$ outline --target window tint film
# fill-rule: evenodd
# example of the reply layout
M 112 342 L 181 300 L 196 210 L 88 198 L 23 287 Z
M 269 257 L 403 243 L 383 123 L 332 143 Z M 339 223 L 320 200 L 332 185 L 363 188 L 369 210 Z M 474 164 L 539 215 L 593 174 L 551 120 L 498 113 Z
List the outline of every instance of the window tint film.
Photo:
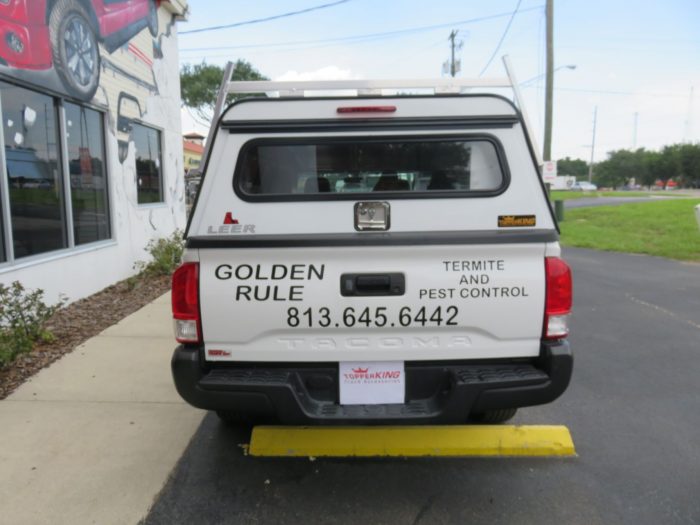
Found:
M 57 112 L 54 100 L 50 97 L 23 88 L 0 82 L 5 155 L 9 191 L 12 232 L 15 258 L 19 258 L 67 247 L 60 158 L 59 151 Z
M 67 142 L 69 163 L 74 235 L 76 245 L 110 238 L 108 200 L 108 189 L 103 138 L 104 134 L 102 117 L 99 112 L 72 104 L 65 104 Z
M 460 139 L 389 140 L 383 141 L 368 139 L 333 141 L 314 141 L 304 143 L 254 143 L 243 149 L 238 182 L 240 190 L 249 195 L 274 195 L 333 194 L 389 192 L 412 192 L 416 193 L 494 191 L 503 186 L 504 178 L 494 144 L 488 140 Z
M 136 150 L 136 162 L 138 203 L 143 204 L 163 202 L 161 166 L 161 148 L 160 131 L 138 124 L 133 124 L 132 135 Z

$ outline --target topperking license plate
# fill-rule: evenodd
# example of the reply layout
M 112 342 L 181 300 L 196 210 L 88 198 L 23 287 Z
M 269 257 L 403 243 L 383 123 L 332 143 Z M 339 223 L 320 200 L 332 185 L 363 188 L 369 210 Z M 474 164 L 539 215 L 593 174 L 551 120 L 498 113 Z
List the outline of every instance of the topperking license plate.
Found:
M 339 367 L 340 405 L 377 404 L 401 404 L 405 402 L 405 375 L 404 362 L 399 361 L 395 362 L 340 362 Z

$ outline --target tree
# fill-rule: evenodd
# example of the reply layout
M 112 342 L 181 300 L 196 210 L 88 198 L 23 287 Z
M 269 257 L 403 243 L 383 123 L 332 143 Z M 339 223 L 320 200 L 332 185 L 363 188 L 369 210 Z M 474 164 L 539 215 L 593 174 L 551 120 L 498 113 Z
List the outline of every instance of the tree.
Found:
M 648 181 L 654 181 L 647 185 L 650 185 L 659 179 L 665 187 L 667 182 L 674 177 L 679 176 L 681 171 L 680 167 L 679 150 L 680 145 L 665 146 L 660 152 L 648 152 L 647 162 L 649 173 Z
M 681 182 L 683 186 L 700 188 L 700 144 L 681 144 L 678 149 L 679 162 L 681 171 Z
M 214 108 L 224 72 L 223 67 L 203 63 L 199 64 L 184 64 L 180 72 L 181 94 L 184 105 L 194 110 L 207 126 L 211 123 Z M 231 80 L 269 80 L 259 72 L 248 62 L 244 60 L 236 60 Z M 229 95 L 227 102 L 233 101 L 236 97 Z
M 607 160 L 597 164 L 595 172 L 595 181 L 601 186 L 616 187 L 624 184 L 633 178 L 639 184 L 649 187 L 654 186 L 657 181 L 661 181 L 665 187 L 669 180 L 674 179 L 682 186 L 700 187 L 700 144 L 675 144 L 666 146 L 659 151 L 650 151 L 640 148 L 635 151 L 623 149 L 609 152 Z
M 558 175 L 565 176 L 575 176 L 577 180 L 587 180 L 588 172 L 588 165 L 586 161 L 579 159 L 572 159 L 568 156 L 563 159 L 559 159 L 557 162 L 557 169 Z
M 647 151 L 644 159 L 646 167 L 645 177 L 643 177 L 639 182 L 644 186 L 650 187 L 654 186 L 656 181 L 660 179 L 663 172 L 662 163 L 663 165 L 662 153 L 655 151 Z
M 614 151 L 608 152 L 608 159 L 598 164 L 595 171 L 595 179 L 599 186 L 617 187 L 626 184 L 632 177 L 636 180 L 644 179 L 646 174 L 647 166 L 645 162 L 645 152 L 642 148 L 635 151 L 621 149 Z

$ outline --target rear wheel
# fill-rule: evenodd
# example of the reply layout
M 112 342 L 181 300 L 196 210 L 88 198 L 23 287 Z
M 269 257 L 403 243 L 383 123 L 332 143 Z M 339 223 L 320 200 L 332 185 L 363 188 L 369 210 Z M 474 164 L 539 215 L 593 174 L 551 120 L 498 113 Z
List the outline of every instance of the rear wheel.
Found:
M 477 414 L 472 414 L 471 419 L 479 423 L 491 424 L 502 423 L 507 421 L 513 418 L 517 412 L 517 408 L 509 408 L 507 409 L 502 409 L 490 410 Z
M 100 58 L 96 35 L 89 21 L 89 16 L 81 5 L 76 0 L 58 0 L 51 11 L 49 19 L 49 31 L 54 67 L 60 78 L 68 94 L 83 100 L 92 100 L 99 83 L 100 71 Z

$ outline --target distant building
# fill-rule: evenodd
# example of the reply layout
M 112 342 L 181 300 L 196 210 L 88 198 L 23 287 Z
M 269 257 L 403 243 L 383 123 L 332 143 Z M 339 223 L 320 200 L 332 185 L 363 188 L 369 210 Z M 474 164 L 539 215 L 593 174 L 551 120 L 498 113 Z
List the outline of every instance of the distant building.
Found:
M 183 135 L 183 139 L 187 141 L 192 142 L 199 145 L 203 145 L 203 144 L 205 137 L 202 135 L 198 133 L 194 132 L 190 132 L 190 133 Z
M 187 13 L 187 0 L 148 0 L 0 1 L 0 205 L 0 283 L 19 281 L 29 288 L 44 288 L 47 300 L 54 301 L 62 294 L 72 301 L 91 294 L 133 274 L 135 261 L 148 259 L 144 249 L 150 239 L 168 236 L 185 225 L 185 186 L 183 178 L 177 24 Z
M 184 171 L 186 176 L 188 174 L 193 170 L 200 170 L 204 148 L 203 143 L 204 137 L 196 133 L 191 133 L 183 136 Z

